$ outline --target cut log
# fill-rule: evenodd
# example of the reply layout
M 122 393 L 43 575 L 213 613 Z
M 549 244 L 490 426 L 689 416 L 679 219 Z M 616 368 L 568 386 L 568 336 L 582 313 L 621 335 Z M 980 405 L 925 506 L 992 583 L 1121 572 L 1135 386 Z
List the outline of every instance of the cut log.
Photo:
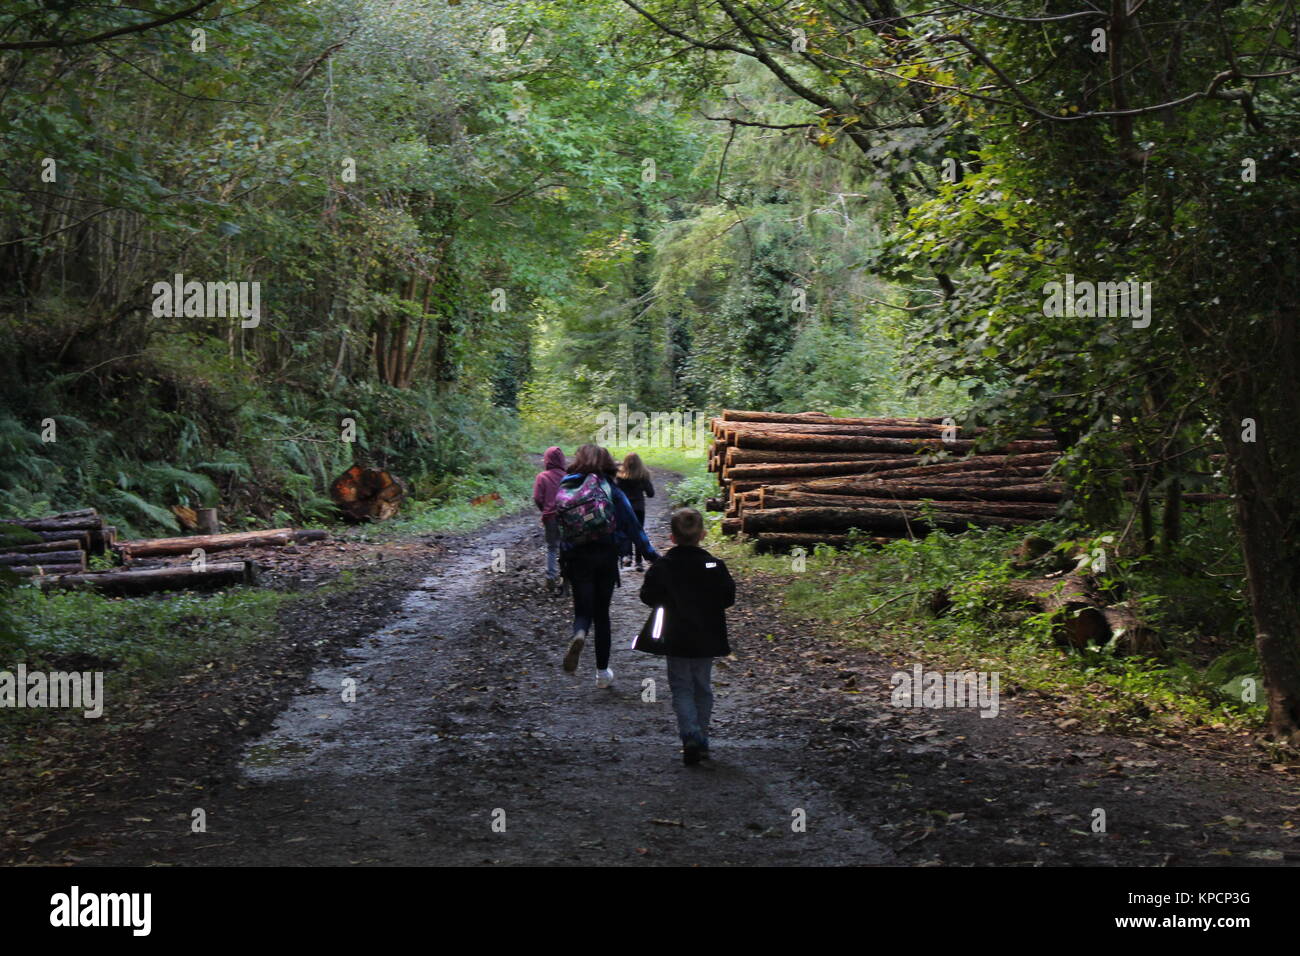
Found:
M 37 531 L 28 531 L 24 529 L 18 533 L 6 534 L 0 531 L 0 547 L 7 548 L 40 542 L 66 542 L 83 550 L 88 550 L 90 533 L 86 531 L 59 531 L 55 532 Z
M 43 589 L 91 589 L 105 594 L 118 595 L 138 595 L 170 590 L 209 590 L 238 585 L 250 585 L 256 583 L 257 565 L 250 561 L 208 563 L 202 570 L 195 570 L 189 565 L 141 570 L 121 570 L 80 573 L 63 573 L 41 577 L 39 583 Z
M 708 498 L 705 503 L 705 510 L 709 512 L 722 512 L 726 509 L 726 504 L 721 498 Z
M 900 481 L 906 479 L 925 479 L 925 483 L 940 476 L 950 477 L 957 481 L 969 479 L 972 473 L 976 478 L 1019 477 L 1030 479 L 1040 477 L 1046 467 L 1059 457 L 1053 454 L 1044 456 L 1028 456 L 1010 457 L 1003 459 L 964 459 L 959 461 L 920 465 L 909 468 L 896 468 L 876 466 L 873 470 L 889 472 L 881 477 L 889 481 Z M 823 481 L 810 481 L 803 484 L 819 486 L 815 490 L 832 487 L 845 479 L 830 479 Z M 1036 460 L 1045 456 L 1048 461 Z
M 86 550 L 92 554 L 101 555 L 107 552 L 116 542 L 116 526 L 107 526 L 102 528 L 90 530 L 87 534 L 87 543 Z
M 789 422 L 796 423 L 819 419 L 826 419 L 830 417 L 827 413 L 819 412 L 785 413 L 729 409 L 724 411 L 718 420 L 725 421 Z
M 788 485 L 766 486 L 764 502 L 768 493 L 792 493 L 823 496 L 868 497 L 921 500 L 925 499 L 948 500 L 1029 502 L 1056 503 L 1062 499 L 1065 489 L 1062 484 L 1024 483 L 1001 486 L 946 484 L 936 484 L 917 482 L 894 482 L 873 480 L 868 482 L 856 482 L 829 489 L 812 489 L 809 483 L 793 483 Z
M 850 435 L 812 435 L 766 432 L 738 433 L 735 442 L 737 447 L 754 449 L 834 451 L 913 453 L 923 451 L 963 454 L 975 450 L 976 442 L 968 440 L 945 441 L 938 439 L 917 439 L 909 440 Z M 1026 440 L 1010 442 L 982 454 L 1027 454 L 1057 452 L 1057 444 L 1053 441 Z
M 1080 649 L 1090 645 L 1103 645 L 1111 638 L 1111 631 L 1103 610 L 1104 602 L 1099 598 L 1091 584 L 1081 576 L 1070 574 L 1055 578 L 1008 581 L 1006 587 L 1013 600 L 1045 612 L 1058 612 L 1054 638 L 1059 645 Z
M 75 516 L 66 518 L 59 517 L 32 519 L 0 519 L 0 531 L 6 524 L 35 532 L 89 531 L 99 529 L 103 526 L 102 520 L 97 516 Z
M 218 512 L 217 508 L 201 508 L 196 511 L 198 529 L 201 534 L 211 535 L 220 534 L 220 524 Z
M 386 520 L 396 515 L 407 493 L 406 484 L 386 471 L 354 465 L 335 480 L 330 489 L 331 497 L 347 519 L 354 521 L 379 521 Z
M 737 518 L 724 518 L 721 523 L 721 534 L 730 536 L 738 534 L 741 529 L 741 519 Z
M 870 474 L 879 471 L 905 467 L 911 462 L 893 455 L 881 455 L 879 459 L 872 461 L 831 461 L 807 463 L 775 464 L 753 464 L 735 465 L 724 468 L 724 477 L 733 480 L 766 480 L 772 482 L 783 482 L 798 478 L 829 477 Z
M 759 506 L 763 509 L 812 507 L 902 509 L 909 513 L 920 511 L 924 506 L 921 500 L 839 495 L 826 495 L 781 491 L 766 487 L 750 493 L 760 495 Z M 1056 516 L 1057 507 L 1050 503 L 1018 501 L 943 500 L 934 504 L 935 509 L 950 513 L 1024 518 L 1032 520 L 1046 520 Z
M 50 541 L 44 541 L 22 545 L 12 545 L 0 547 L 0 554 L 8 555 L 25 554 L 37 554 L 42 553 L 73 550 L 79 548 L 74 539 L 61 539 Z
M 1153 629 L 1146 625 L 1126 606 L 1118 606 L 1103 607 L 1102 611 L 1110 631 L 1110 639 L 1114 639 L 1116 652 L 1124 656 L 1159 657 L 1165 649 L 1163 641 Z
M 78 550 L 68 551 L 51 551 L 43 553 L 0 553 L 0 566 L 63 565 L 79 565 L 84 567 L 85 559 L 85 552 Z
M 748 511 L 740 519 L 744 533 L 813 531 L 818 532 L 846 531 L 854 527 L 865 532 L 889 534 L 923 533 L 931 527 L 960 531 L 969 526 L 1013 527 L 1031 523 L 1029 519 L 937 511 L 928 516 L 915 511 L 881 508 L 799 507 Z
M 755 536 L 755 551 L 760 552 L 785 552 L 795 547 L 810 549 L 820 544 L 843 549 L 852 545 L 885 545 L 898 539 L 844 534 L 792 533 L 764 533 Z
M 239 548 L 282 546 L 288 544 L 319 540 L 329 535 L 326 531 L 296 531 L 290 527 L 263 531 L 237 532 L 214 535 L 198 535 L 174 538 L 133 540 L 118 543 L 117 550 L 131 558 L 170 555 L 188 554 L 195 549 L 201 549 L 208 553 Z
M 725 446 L 724 466 L 761 464 L 766 465 L 791 464 L 807 464 L 824 462 L 867 461 L 877 461 L 889 458 L 911 461 L 911 457 L 877 453 L 817 452 L 793 451 L 779 451 L 767 449 L 743 449 L 732 446 Z
M 32 565 L 7 565 L 0 568 L 0 570 L 10 572 L 23 577 L 48 577 L 56 575 L 80 573 L 85 570 L 83 554 L 83 561 L 79 563 Z

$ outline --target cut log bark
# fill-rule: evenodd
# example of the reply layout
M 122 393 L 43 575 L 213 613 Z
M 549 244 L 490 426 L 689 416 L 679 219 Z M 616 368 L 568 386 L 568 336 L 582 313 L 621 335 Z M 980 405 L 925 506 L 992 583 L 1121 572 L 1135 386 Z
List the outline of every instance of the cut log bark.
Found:
M 263 531 L 237 532 L 214 535 L 198 535 L 174 538 L 133 540 L 118 543 L 117 550 L 131 558 L 186 554 L 197 548 L 209 553 L 239 548 L 281 546 L 289 544 L 320 540 L 329 536 L 327 531 L 296 531 L 290 527 Z
M 331 497 L 345 517 L 353 521 L 379 521 L 386 520 L 396 515 L 407 492 L 405 483 L 386 471 L 354 465 L 335 480 L 330 489 Z
M 1080 649 L 1090 645 L 1103 645 L 1109 640 L 1111 632 L 1102 609 L 1103 604 L 1088 581 L 1080 576 L 1071 574 L 1055 578 L 1022 580 L 1008 582 L 1006 588 L 1014 600 L 1043 612 L 1057 612 L 1057 622 L 1054 628 L 1054 638 L 1059 645 Z
M 45 541 L 20 545 L 13 545 L 0 547 L 0 554 L 6 555 L 29 554 L 38 554 L 79 549 L 75 539 L 59 539 L 61 540 Z
M 925 506 L 920 499 L 892 499 L 888 497 L 869 497 L 842 495 L 827 495 L 780 491 L 766 487 L 750 493 L 760 495 L 758 506 L 763 509 L 799 508 L 808 507 L 902 509 L 909 513 L 920 511 Z M 949 513 L 1024 518 L 1030 520 L 1046 520 L 1056 516 L 1057 507 L 1050 503 L 1019 501 L 944 500 L 933 504 L 934 509 Z
M 1059 484 L 1027 483 L 998 486 L 925 483 L 921 482 L 895 482 L 872 480 L 849 483 L 830 489 L 824 487 L 813 488 L 807 483 L 765 486 L 765 503 L 768 495 L 789 493 L 821 496 L 868 497 L 920 500 L 928 499 L 941 500 L 993 501 L 1057 503 L 1063 498 L 1065 487 Z
M 888 458 L 900 458 L 900 456 L 878 453 L 779 451 L 767 449 L 743 449 L 726 445 L 724 463 L 728 467 L 739 465 L 751 465 L 808 464 L 825 462 L 868 461 L 877 461 Z M 912 460 L 902 456 L 902 460 Z
M 741 517 L 743 533 L 814 531 L 823 532 L 847 531 L 852 527 L 871 534 L 921 534 L 933 526 L 947 530 L 964 530 L 968 525 L 1000 527 L 1011 527 L 1032 523 L 1027 519 L 937 511 L 928 516 L 915 511 L 881 508 L 798 507 L 790 508 L 751 510 Z
M 770 465 L 760 464 L 735 465 L 724 468 L 724 477 L 731 480 L 763 480 L 771 482 L 783 482 L 798 478 L 831 477 L 872 474 L 877 471 L 906 467 L 910 462 L 892 455 L 881 455 L 879 459 L 872 461 L 831 461 L 807 463 L 775 464 Z
M 220 524 L 218 512 L 217 508 L 201 508 L 196 511 L 198 529 L 201 534 L 211 535 L 220 534 Z
M 84 568 L 85 558 L 85 552 L 80 550 L 52 551 L 41 553 L 0 553 L 0 566 L 64 565 L 78 565 Z
M 743 432 L 736 435 L 735 443 L 739 448 L 786 450 L 834 451 L 914 453 L 924 451 L 963 454 L 975 449 L 976 443 L 968 440 L 945 441 L 937 439 L 917 439 L 909 440 L 850 435 L 812 435 L 766 432 Z M 1027 454 L 1055 452 L 1058 445 L 1053 441 L 1026 440 L 1009 442 L 984 454 Z
M 75 542 L 75 546 L 86 551 L 89 547 L 90 532 L 85 531 L 60 531 L 56 532 L 36 531 L 29 531 L 25 533 L 5 534 L 0 531 L 0 547 L 6 548 L 40 542 Z
M 250 561 L 210 563 L 201 570 L 195 570 L 190 565 L 142 570 L 122 570 L 81 573 L 63 573 L 41 577 L 40 583 L 41 588 L 62 589 L 90 589 L 110 595 L 136 595 L 171 590 L 207 590 L 256 583 L 257 565 Z
M 727 409 L 723 411 L 719 419 L 714 420 L 727 421 L 789 422 L 806 422 L 810 420 L 825 419 L 831 417 L 825 412 L 781 413 L 761 411 Z
M 7 571 L 23 577 L 48 577 L 58 575 L 79 573 L 85 570 L 84 560 L 80 563 L 34 565 L 10 566 L 4 566 L 1 570 Z
M 85 516 L 79 515 L 65 518 L 61 517 L 30 519 L 0 519 L 0 527 L 10 525 L 36 532 L 87 531 L 100 529 L 104 524 L 98 516 Z
M 786 552 L 795 547 L 812 548 L 819 544 L 840 548 L 858 544 L 868 545 L 873 544 L 877 546 L 890 543 L 898 539 L 892 538 L 844 534 L 792 533 L 764 533 L 755 536 L 755 550 L 759 552 Z

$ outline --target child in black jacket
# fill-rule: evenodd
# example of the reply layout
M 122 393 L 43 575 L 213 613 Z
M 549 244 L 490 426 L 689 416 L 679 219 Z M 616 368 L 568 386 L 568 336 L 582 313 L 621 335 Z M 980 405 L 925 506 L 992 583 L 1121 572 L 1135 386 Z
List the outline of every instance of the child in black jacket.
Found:
M 725 609 L 735 603 L 735 584 L 725 565 L 698 545 L 704 535 L 703 517 L 694 508 L 675 511 L 670 526 L 674 546 L 648 569 L 640 594 L 642 602 L 652 607 L 665 609 L 660 640 L 652 643 L 666 656 L 669 684 L 683 747 L 683 760 L 689 767 L 709 758 L 709 726 L 712 710 L 711 670 L 714 657 L 729 655 Z
M 637 453 L 628 453 L 620 467 L 616 479 L 616 484 L 626 496 L 639 523 L 644 528 L 647 497 L 654 497 L 655 491 L 650 472 Z M 641 572 L 645 555 L 639 544 L 634 544 L 636 561 L 635 570 Z M 623 556 L 623 566 L 631 564 L 629 556 Z

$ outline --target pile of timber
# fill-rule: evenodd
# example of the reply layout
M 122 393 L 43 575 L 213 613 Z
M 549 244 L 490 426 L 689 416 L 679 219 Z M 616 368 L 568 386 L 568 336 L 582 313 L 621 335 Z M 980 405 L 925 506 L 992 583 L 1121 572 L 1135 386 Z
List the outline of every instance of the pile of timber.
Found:
M 104 555 L 116 544 L 116 528 L 107 525 L 94 509 L 82 509 L 36 518 L 14 519 L 0 519 L 0 567 L 22 577 L 85 572 L 88 555 Z
M 709 451 L 709 470 L 716 473 L 723 492 L 709 507 L 724 511 L 723 534 L 750 536 L 760 550 L 783 550 L 796 546 L 848 544 L 851 531 L 877 541 L 922 535 L 933 529 L 959 531 L 969 527 L 1013 527 L 1055 517 L 1065 489 L 1047 475 L 1062 453 L 1049 432 L 1033 429 L 990 450 L 976 450 L 985 429 L 946 425 L 943 419 L 834 418 L 825 414 L 727 410 L 711 422 L 715 439 Z
M 256 582 L 257 564 L 249 560 L 207 562 L 206 554 L 234 549 L 280 546 L 328 539 L 328 531 L 282 528 L 260 531 L 208 534 L 170 538 L 117 541 L 115 527 L 107 526 L 93 508 L 30 519 L 0 519 L 0 570 L 35 579 L 45 589 L 89 588 L 110 595 L 136 595 L 168 590 L 206 590 Z M 136 559 L 175 556 L 191 558 L 196 550 L 203 551 L 204 561 L 187 560 L 174 566 L 140 568 L 131 566 Z M 113 554 L 121 561 L 122 567 L 99 571 L 87 571 L 87 555 Z

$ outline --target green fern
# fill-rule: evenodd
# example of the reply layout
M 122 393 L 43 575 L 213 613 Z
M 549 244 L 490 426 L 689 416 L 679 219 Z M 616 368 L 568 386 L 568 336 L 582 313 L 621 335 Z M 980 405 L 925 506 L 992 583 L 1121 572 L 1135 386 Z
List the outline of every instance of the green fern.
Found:
M 178 534 L 181 530 L 174 516 L 170 511 L 146 501 L 138 496 L 122 489 L 114 489 L 110 494 L 111 499 L 118 504 L 131 509 L 142 517 Z
M 170 483 L 177 499 L 181 496 L 183 489 L 187 488 L 198 495 L 203 505 L 210 507 L 216 505 L 219 497 L 219 492 L 214 482 L 208 476 L 161 463 L 151 463 L 142 467 L 146 485 L 156 487 L 164 483 Z

